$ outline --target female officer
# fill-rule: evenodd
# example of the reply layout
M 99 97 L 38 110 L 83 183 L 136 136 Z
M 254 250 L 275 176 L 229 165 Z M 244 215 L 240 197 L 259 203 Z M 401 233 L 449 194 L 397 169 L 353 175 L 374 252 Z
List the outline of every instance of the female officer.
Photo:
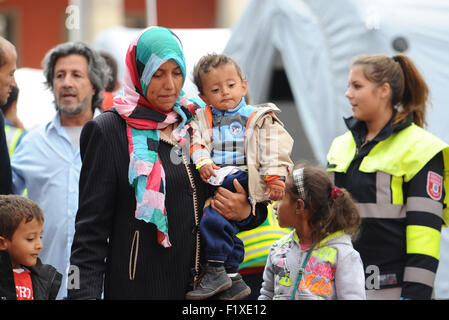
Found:
M 426 84 L 410 58 L 402 54 L 396 56 L 376 55 L 357 56 L 352 62 L 349 77 L 349 85 L 346 95 L 352 107 L 353 116 L 345 120 L 349 131 L 334 140 L 328 154 L 328 171 L 334 174 L 335 185 L 346 188 L 359 203 L 362 219 L 361 233 L 354 246 L 361 256 L 367 275 L 367 299 L 430 299 L 439 259 L 440 235 L 441 226 L 449 222 L 449 214 L 447 206 L 449 181 L 447 171 L 449 167 L 449 145 L 424 130 L 426 105 L 429 92 Z

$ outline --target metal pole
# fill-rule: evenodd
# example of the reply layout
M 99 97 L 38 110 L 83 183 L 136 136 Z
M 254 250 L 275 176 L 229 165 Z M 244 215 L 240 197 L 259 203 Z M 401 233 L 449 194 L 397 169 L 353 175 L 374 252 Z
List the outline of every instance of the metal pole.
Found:
M 146 0 L 146 12 L 147 22 L 147 26 L 156 26 L 158 22 L 157 21 L 157 5 L 156 0 Z

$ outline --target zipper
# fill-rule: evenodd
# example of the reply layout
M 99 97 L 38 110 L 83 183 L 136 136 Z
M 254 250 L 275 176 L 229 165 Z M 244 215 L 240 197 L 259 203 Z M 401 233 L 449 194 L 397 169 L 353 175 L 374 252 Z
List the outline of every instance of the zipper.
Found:
M 365 141 L 358 147 L 356 147 L 357 152 L 356 154 L 357 156 L 360 152 L 370 141 Z

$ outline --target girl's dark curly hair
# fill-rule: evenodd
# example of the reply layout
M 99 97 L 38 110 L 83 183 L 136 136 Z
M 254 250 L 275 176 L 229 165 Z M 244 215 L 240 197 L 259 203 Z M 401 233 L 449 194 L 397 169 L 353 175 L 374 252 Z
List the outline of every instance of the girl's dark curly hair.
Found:
M 332 233 L 342 230 L 347 234 L 355 238 L 358 233 L 361 220 L 358 208 L 347 190 L 341 189 L 342 192 L 336 195 L 335 198 L 331 199 L 332 189 L 334 185 L 325 170 L 319 167 L 299 165 L 294 169 L 304 167 L 303 176 L 303 182 L 305 197 L 304 202 L 310 213 L 308 223 L 312 230 L 312 239 L 313 243 L 318 243 Z M 288 177 L 286 185 L 286 191 L 289 192 L 293 202 L 301 198 L 292 176 Z

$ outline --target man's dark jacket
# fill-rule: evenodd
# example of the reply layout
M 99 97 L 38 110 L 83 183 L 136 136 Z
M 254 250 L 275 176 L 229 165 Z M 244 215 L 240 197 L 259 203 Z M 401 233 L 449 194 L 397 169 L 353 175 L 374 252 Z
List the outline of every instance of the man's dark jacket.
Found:
M 10 162 L 9 154 L 4 127 L 4 118 L 3 113 L 0 109 L 0 194 L 12 194 L 12 178 Z

